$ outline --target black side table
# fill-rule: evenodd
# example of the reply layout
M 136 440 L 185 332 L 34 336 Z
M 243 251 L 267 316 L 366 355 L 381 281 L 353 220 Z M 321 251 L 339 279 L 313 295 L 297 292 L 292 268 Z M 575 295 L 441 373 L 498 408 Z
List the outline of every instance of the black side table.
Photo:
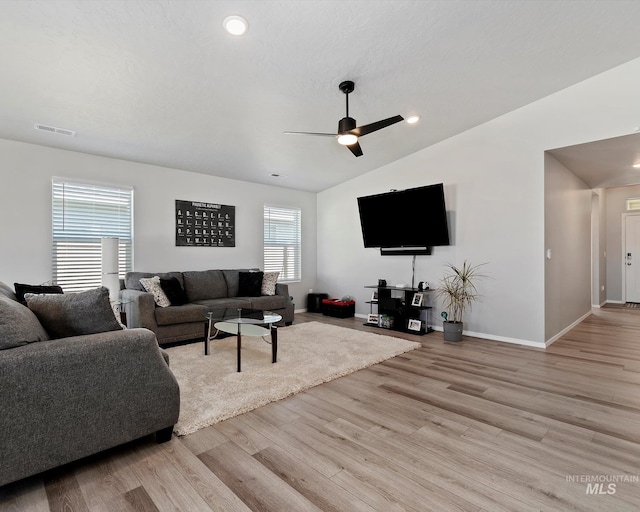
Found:
M 307 312 L 316 313 L 322 313 L 322 300 L 329 298 L 328 293 L 309 293 L 307 296 Z

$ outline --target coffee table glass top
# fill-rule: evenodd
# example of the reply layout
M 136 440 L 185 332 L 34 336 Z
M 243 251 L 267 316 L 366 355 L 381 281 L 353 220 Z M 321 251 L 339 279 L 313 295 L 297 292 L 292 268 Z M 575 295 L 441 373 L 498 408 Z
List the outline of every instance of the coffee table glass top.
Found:
M 278 322 L 282 319 L 281 315 L 268 311 L 264 311 L 255 309 L 241 308 L 223 308 L 215 309 L 205 315 L 205 318 L 212 322 L 224 322 L 238 324 L 245 324 L 264 325 Z

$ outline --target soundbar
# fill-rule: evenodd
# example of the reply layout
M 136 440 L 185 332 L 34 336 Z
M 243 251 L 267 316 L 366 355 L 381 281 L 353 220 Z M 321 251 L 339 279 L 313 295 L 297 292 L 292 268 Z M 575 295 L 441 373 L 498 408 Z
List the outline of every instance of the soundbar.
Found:
M 380 248 L 380 252 L 382 256 L 401 255 L 431 255 L 432 247 L 399 247 L 397 248 Z

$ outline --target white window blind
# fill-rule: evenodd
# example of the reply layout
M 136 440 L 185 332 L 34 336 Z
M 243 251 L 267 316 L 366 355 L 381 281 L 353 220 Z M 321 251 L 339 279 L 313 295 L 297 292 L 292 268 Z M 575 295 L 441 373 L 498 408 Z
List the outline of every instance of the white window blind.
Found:
M 301 280 L 301 210 L 294 208 L 277 207 L 264 205 L 264 271 L 280 271 L 279 281 L 286 282 L 297 281 Z
M 52 201 L 53 281 L 62 287 L 65 292 L 81 291 L 101 286 L 101 237 L 119 237 L 119 271 L 120 277 L 132 269 L 133 249 L 133 189 L 129 187 L 120 187 L 74 182 L 59 178 L 52 178 Z

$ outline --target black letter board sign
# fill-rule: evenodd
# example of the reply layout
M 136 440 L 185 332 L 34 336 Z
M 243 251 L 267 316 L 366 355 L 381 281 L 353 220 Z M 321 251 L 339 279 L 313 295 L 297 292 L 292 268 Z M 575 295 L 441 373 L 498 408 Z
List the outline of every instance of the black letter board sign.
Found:
M 225 247 L 235 247 L 235 206 L 176 200 L 176 246 Z

